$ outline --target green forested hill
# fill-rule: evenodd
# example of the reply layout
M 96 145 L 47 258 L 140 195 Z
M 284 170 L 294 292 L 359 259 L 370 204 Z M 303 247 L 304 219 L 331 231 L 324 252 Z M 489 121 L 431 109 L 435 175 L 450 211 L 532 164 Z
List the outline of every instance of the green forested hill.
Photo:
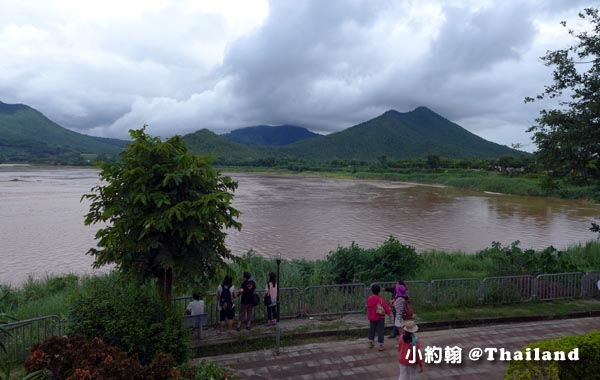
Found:
M 291 125 L 269 126 L 263 125 L 237 129 L 223 135 L 229 140 L 240 144 L 262 146 L 279 146 L 291 144 L 295 142 L 315 137 L 322 136 L 312 132 L 305 128 Z
M 83 155 L 114 157 L 126 147 L 127 141 L 122 140 L 101 138 L 80 134 L 64 128 L 51 121 L 41 113 L 28 106 L 20 104 L 8 104 L 0 102 L 0 162 L 31 162 L 80 163 L 86 159 Z
M 269 127 L 267 132 L 252 131 L 245 144 L 237 143 L 205 129 L 183 136 L 190 151 L 196 154 L 214 156 L 217 163 L 239 163 L 268 161 L 272 158 L 285 157 L 309 159 L 315 161 L 326 161 L 338 159 L 373 161 L 382 156 L 390 160 L 413 158 L 424 158 L 431 155 L 449 158 L 494 158 L 506 155 L 518 156 L 526 153 L 490 142 L 469 132 L 425 107 L 420 107 L 411 112 L 404 113 L 389 111 L 371 120 L 326 136 L 318 135 L 285 145 L 273 145 L 297 140 L 300 135 L 307 136 L 306 129 L 298 135 L 298 127 L 294 127 L 291 136 L 286 136 L 286 127 L 278 132 L 277 127 Z M 126 147 L 127 141 L 94 137 L 80 134 L 61 127 L 31 107 L 19 104 L 7 104 L 0 102 L 0 162 L 76 163 L 81 164 L 100 155 L 102 159 L 114 158 Z
M 524 153 L 486 140 L 453 123 L 425 107 L 420 107 L 411 112 L 403 113 L 392 110 L 386 112 L 378 117 L 339 132 L 328 135 L 321 138 L 298 142 L 287 147 L 292 155 L 317 159 L 350 159 L 373 160 L 380 156 L 385 156 L 389 159 L 423 158 L 429 155 L 452 158 L 492 158 L 507 155 L 519 155 Z
M 519 156 L 527 153 L 488 141 L 453 123 L 425 107 L 420 107 L 411 112 L 403 113 L 391 110 L 371 120 L 326 136 L 319 136 L 283 146 L 258 147 L 233 143 L 224 137 L 213 134 L 207 135 L 208 131 L 204 132 L 205 141 L 197 137 L 194 141 L 190 141 L 189 135 L 184 136 L 189 148 L 195 153 L 200 154 L 212 153 L 218 161 L 234 161 L 241 157 L 252 159 L 271 157 L 296 157 L 318 161 L 340 159 L 351 159 L 373 161 L 382 156 L 392 160 L 415 158 L 424 158 L 431 155 L 449 158 L 495 158 L 507 155 Z
M 263 151 L 260 147 L 243 145 L 229 140 L 222 135 L 218 135 L 207 129 L 203 129 L 193 133 L 182 136 L 189 150 L 193 153 L 201 155 L 210 155 L 219 160 L 226 159 L 232 161 L 237 161 L 254 160 L 269 154 Z

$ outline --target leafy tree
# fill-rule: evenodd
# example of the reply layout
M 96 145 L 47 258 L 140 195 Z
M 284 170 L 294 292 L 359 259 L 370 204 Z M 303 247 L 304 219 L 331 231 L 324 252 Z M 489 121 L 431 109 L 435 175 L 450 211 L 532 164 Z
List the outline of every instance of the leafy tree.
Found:
M 578 32 L 571 30 L 567 32 L 577 40 L 574 46 L 554 51 L 549 51 L 541 58 L 546 66 L 554 66 L 553 83 L 545 88 L 544 92 L 537 96 L 538 100 L 545 98 L 559 98 L 560 109 L 542 110 L 535 126 L 530 127 L 527 132 L 534 132 L 533 139 L 538 147 L 536 157 L 540 164 L 554 176 L 565 176 L 579 183 L 598 183 L 600 179 L 600 16 L 596 8 L 587 8 L 578 15 L 589 23 L 590 29 Z M 525 102 L 536 100 L 528 97 Z M 561 24 L 566 27 L 566 21 Z
M 85 217 L 85 225 L 100 223 L 107 224 L 96 233 L 98 248 L 91 248 L 87 253 L 95 257 L 94 268 L 113 263 L 125 274 L 142 279 L 156 278 L 164 300 L 170 300 L 174 276 L 177 284 L 194 285 L 206 280 L 206 275 L 213 274 L 224 264 L 225 260 L 234 258 L 225 244 L 225 228 L 241 229 L 241 224 L 235 221 L 240 214 L 231 204 L 237 184 L 228 177 L 223 177 L 212 166 L 209 158 L 195 156 L 189 153 L 182 138 L 175 136 L 163 142 L 158 138 L 147 135 L 144 128 L 129 131 L 133 141 L 120 156 L 120 163 L 99 163 L 101 184 L 91 189 L 92 193 L 84 194 L 82 198 L 91 201 L 89 212 Z

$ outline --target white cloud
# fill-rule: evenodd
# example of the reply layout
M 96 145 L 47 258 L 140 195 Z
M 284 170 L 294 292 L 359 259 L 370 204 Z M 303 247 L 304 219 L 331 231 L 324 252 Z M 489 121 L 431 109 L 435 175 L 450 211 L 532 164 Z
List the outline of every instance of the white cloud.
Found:
M 481 136 L 502 144 L 527 143 L 526 129 L 532 124 L 543 104 L 523 104 L 523 97 L 538 94 L 552 78 L 539 59 L 547 50 L 567 47 L 573 42 L 559 22 L 568 18 L 570 26 L 578 24 L 577 12 L 594 1 L 555 2 L 548 0 L 495 2 L 475 0 L 391 0 L 375 2 L 366 0 L 313 0 L 283 1 L 249 0 L 199 1 L 151 0 L 80 2 L 72 0 L 26 1 L 0 0 L 0 102 L 29 104 L 65 127 L 102 136 L 127 137 L 127 130 L 149 124 L 149 132 L 164 136 L 207 128 L 220 132 L 255 124 L 297 124 L 322 132 L 347 128 L 392 108 L 405 112 L 423 104 Z

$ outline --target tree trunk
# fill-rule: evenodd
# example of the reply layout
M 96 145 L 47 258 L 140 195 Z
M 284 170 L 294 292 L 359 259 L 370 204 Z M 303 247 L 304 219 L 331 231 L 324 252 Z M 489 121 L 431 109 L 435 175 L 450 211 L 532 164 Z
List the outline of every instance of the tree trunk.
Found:
M 157 276 L 158 278 L 157 285 L 159 288 L 159 293 L 163 301 L 167 304 L 171 303 L 172 293 L 173 273 L 172 268 L 170 268 L 159 271 Z

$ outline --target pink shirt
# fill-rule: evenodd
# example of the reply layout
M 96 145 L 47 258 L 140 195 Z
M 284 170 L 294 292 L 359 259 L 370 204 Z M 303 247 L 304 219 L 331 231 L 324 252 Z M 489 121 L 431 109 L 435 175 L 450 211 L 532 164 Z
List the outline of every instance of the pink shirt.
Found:
M 265 294 L 269 294 L 271 298 L 273 304 L 277 302 L 277 289 L 278 285 L 276 283 L 275 287 L 271 282 L 268 282 L 266 287 L 265 288 Z

